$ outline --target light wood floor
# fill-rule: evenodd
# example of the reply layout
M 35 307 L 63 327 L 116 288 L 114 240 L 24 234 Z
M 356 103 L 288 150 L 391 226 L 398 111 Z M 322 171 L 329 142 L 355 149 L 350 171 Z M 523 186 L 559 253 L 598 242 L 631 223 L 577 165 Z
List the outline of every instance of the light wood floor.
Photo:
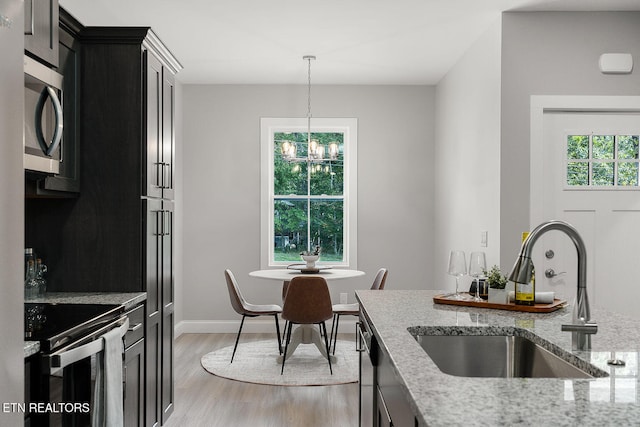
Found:
M 251 384 L 220 378 L 206 372 L 200 364 L 200 358 L 205 354 L 219 348 L 234 344 L 235 334 L 183 334 L 175 342 L 175 408 L 165 427 L 212 427 L 217 426 L 234 427 L 238 426 L 261 427 L 265 426 L 280 427 L 343 427 L 358 426 L 358 383 L 344 385 L 305 387 L 283 387 Z M 242 334 L 241 341 L 270 339 L 269 334 Z M 346 335 L 340 339 L 354 339 Z M 235 357 L 242 357 L 241 353 L 237 353 Z

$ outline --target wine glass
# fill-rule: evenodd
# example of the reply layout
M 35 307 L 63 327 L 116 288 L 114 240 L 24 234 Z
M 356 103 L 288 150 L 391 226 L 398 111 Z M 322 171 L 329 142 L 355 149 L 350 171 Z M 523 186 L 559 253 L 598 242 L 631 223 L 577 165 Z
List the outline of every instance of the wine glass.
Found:
M 470 256 L 469 271 L 469 275 L 475 278 L 476 284 L 476 293 L 474 297 L 473 296 L 473 301 L 480 302 L 484 300 L 480 296 L 480 291 L 479 278 L 483 275 L 486 270 L 486 257 L 484 252 L 472 252 Z
M 457 250 L 452 250 L 450 253 L 448 269 L 448 274 L 456 277 L 456 289 L 454 294 L 448 295 L 451 299 L 459 300 L 463 300 L 464 296 L 458 291 L 459 282 L 459 278 L 465 275 L 467 271 L 466 265 L 466 261 L 465 252 Z

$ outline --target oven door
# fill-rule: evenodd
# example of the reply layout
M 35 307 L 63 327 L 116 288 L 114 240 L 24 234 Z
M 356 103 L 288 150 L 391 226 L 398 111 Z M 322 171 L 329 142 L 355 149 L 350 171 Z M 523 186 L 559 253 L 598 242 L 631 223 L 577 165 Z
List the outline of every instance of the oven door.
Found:
M 62 105 L 63 99 L 62 86 L 63 78 L 60 74 L 25 55 L 24 60 L 25 79 L 24 84 L 25 113 L 24 118 L 24 169 L 52 174 L 59 173 L 62 149 L 63 109 Z
M 73 427 L 91 425 L 92 416 L 98 402 L 95 392 L 96 371 L 103 368 L 97 366 L 97 360 L 95 356 L 104 350 L 102 335 L 118 327 L 121 338 L 128 331 L 129 323 L 127 316 L 123 316 L 66 346 L 48 354 L 42 354 L 41 359 L 40 388 L 31 394 L 30 401 L 39 403 L 36 413 L 31 413 L 31 425 L 42 426 L 68 426 Z

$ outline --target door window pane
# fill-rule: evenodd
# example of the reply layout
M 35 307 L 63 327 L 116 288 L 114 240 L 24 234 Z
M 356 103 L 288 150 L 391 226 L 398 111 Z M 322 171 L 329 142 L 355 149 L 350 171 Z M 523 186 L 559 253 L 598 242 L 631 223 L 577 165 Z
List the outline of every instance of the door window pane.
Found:
M 567 159 L 589 159 L 589 135 L 569 135 L 567 143 Z
M 639 170 L 637 162 L 625 162 L 623 163 L 619 163 L 618 170 L 618 186 L 638 186 L 638 174 Z
M 618 159 L 638 159 L 639 145 L 639 140 L 638 136 L 624 135 L 620 135 L 618 138 Z
M 583 162 L 570 162 L 567 167 L 567 184 L 571 186 L 584 186 L 589 185 L 589 163 Z
M 600 163 L 593 163 L 593 185 L 600 186 L 614 186 L 614 162 L 602 162 Z
M 613 135 L 594 135 L 592 143 L 593 145 L 593 159 L 614 159 L 614 141 L 615 139 Z

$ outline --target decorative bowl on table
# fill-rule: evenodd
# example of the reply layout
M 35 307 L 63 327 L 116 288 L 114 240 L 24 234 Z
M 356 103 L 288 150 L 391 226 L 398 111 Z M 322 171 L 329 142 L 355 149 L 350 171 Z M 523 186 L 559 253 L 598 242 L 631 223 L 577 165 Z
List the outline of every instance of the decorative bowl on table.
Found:
M 315 264 L 318 259 L 319 259 L 319 255 L 301 255 L 302 259 L 306 262 L 307 269 L 311 269 L 315 268 Z

